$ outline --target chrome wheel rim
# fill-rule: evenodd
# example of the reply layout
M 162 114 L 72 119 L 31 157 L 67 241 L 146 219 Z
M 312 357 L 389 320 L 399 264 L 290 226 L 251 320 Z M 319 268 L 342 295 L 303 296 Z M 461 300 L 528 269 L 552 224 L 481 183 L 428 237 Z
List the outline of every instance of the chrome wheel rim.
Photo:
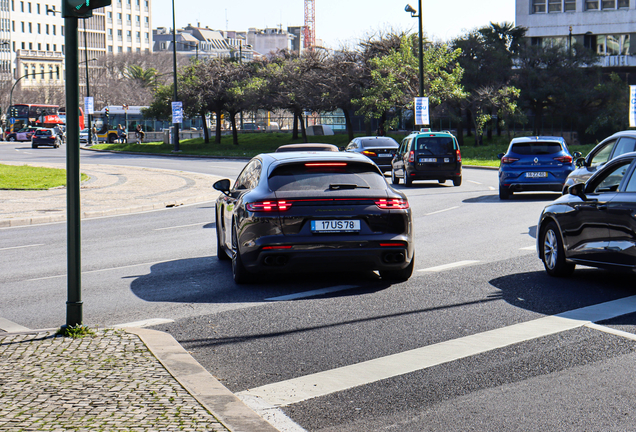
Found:
M 550 228 L 546 233 L 544 239 L 544 260 L 546 265 L 550 270 L 555 268 L 558 256 L 557 246 L 557 238 L 555 232 Z

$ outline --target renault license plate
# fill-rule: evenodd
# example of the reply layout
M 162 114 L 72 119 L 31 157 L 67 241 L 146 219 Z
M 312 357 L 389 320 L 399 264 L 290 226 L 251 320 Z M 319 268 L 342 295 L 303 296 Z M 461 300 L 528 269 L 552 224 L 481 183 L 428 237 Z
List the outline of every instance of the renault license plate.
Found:
M 360 229 L 360 220 L 315 220 L 311 222 L 311 231 L 315 233 L 327 233 L 350 232 L 358 232 Z
M 419 161 L 421 163 L 433 163 L 437 162 L 437 159 L 435 158 L 420 158 Z
M 548 174 L 547 172 L 526 172 L 525 175 L 525 177 L 530 178 L 545 178 L 549 175 Z

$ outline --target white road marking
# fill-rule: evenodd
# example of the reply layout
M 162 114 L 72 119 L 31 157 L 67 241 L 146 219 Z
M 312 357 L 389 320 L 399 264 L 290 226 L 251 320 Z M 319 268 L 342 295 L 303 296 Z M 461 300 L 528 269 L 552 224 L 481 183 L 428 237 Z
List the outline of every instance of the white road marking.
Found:
M 149 319 L 133 322 L 115 325 L 112 327 L 116 329 L 119 328 L 141 328 L 158 325 L 163 324 L 172 323 L 175 321 L 171 319 L 153 318 L 155 319 Z
M 157 262 L 141 263 L 137 264 L 118 267 L 109 268 L 87 271 L 81 272 L 82 275 L 86 274 L 97 273 L 106 271 L 117 270 L 136 267 L 143 266 L 150 266 L 163 263 L 166 261 L 159 261 Z M 25 282 L 37 281 L 65 277 L 68 275 L 63 273 L 62 275 L 58 275 L 46 277 L 37 278 L 29 279 L 25 280 Z
M 246 405 L 281 432 L 308 432 L 303 428 L 294 422 L 279 408 L 271 406 L 266 403 L 260 398 L 247 395 L 237 395 L 243 402 Z
M 416 271 L 423 272 L 439 272 L 459 267 L 473 265 L 480 262 L 475 260 L 466 260 L 457 262 L 424 269 L 420 269 Z
M 586 327 L 603 332 L 610 334 L 616 335 L 628 339 L 636 341 L 636 334 L 631 333 L 623 331 L 609 327 L 600 325 L 594 323 L 586 324 Z
M 31 330 L 30 329 L 0 317 L 0 330 L 2 330 L 8 333 L 27 331 Z
M 621 299 L 578 309 L 567 312 L 472 335 L 351 365 L 246 390 L 237 394 L 240 398 L 249 397 L 261 398 L 262 403 L 275 407 L 288 406 L 299 402 L 402 375 L 508 346 L 585 326 L 597 321 L 609 319 L 636 311 L 636 295 Z
M 530 246 L 526 247 L 520 248 L 520 250 L 529 251 L 536 251 L 536 246 Z
M 468 180 L 468 182 L 479 185 L 483 184 L 481 183 L 476 181 Z
M 354 288 L 359 288 L 355 285 L 346 285 L 344 286 L 338 286 L 320 289 L 305 292 L 264 299 L 267 301 L 281 301 L 292 300 L 311 297 L 336 292 L 347 290 Z
M 44 244 L 34 244 L 30 245 L 27 245 L 10 247 L 0 248 L 0 251 L 7 250 L 16 249 L 33 247 L 44 246 Z
M 437 211 L 425 214 L 424 215 L 426 216 L 433 215 L 444 212 L 452 210 L 459 208 L 459 206 L 454 206 L 456 207 L 453 207 Z
M 158 231 L 165 230 L 182 228 L 187 227 L 197 226 L 204 225 L 209 223 L 211 222 L 200 222 L 200 223 L 185 225 L 168 227 L 155 229 L 153 230 Z

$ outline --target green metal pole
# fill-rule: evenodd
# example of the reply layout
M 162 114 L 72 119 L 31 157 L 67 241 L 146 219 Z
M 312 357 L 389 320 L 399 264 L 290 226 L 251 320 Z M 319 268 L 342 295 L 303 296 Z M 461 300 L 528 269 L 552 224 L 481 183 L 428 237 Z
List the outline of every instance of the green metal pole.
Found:
M 177 70 L 176 37 L 175 11 L 174 0 L 172 0 L 173 24 L 173 72 L 174 88 L 173 101 L 176 102 L 178 101 L 177 78 Z M 179 152 L 179 124 L 173 121 L 174 135 L 174 152 Z
M 418 9 L 419 31 L 419 96 L 422 97 L 424 92 L 423 85 L 423 19 L 422 0 L 418 0 Z
M 67 265 L 68 272 L 67 283 L 67 312 L 66 327 L 81 325 L 83 321 L 83 316 L 81 294 L 81 252 L 80 229 L 80 167 L 79 144 L 79 73 L 78 38 L 78 18 L 65 18 L 65 30 L 66 106 L 67 138 L 66 153 L 67 187 Z

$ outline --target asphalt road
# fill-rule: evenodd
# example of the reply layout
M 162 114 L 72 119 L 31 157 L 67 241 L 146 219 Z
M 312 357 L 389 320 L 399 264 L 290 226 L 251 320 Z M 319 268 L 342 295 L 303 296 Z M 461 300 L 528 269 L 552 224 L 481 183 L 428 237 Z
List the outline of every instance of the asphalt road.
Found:
M 406 190 L 415 215 L 416 271 L 408 282 L 389 285 L 374 274 L 326 274 L 322 268 L 315 274 L 264 279 L 258 285 L 234 286 L 229 263 L 216 260 L 214 218 L 211 203 L 118 217 L 87 220 L 82 223 L 82 278 L 85 322 L 90 325 L 110 325 L 147 319 L 174 320 L 156 327 L 171 332 L 198 361 L 232 391 L 251 404 L 258 402 L 264 416 L 272 416 L 282 430 L 341 431 L 395 430 L 401 431 L 496 430 L 631 430 L 636 399 L 632 389 L 636 342 L 623 332 L 636 333 L 636 306 L 629 299 L 633 294 L 633 276 L 580 267 L 571 279 L 548 278 L 534 251 L 536 223 L 541 209 L 554 194 L 521 194 L 504 203 L 498 200 L 496 171 L 465 169 L 462 187 L 421 182 Z M 66 278 L 65 223 L 0 229 L 1 317 L 31 328 L 55 327 L 64 322 Z M 120 164 L 175 169 L 234 177 L 245 162 L 94 154 L 82 153 L 82 163 Z M 22 157 L 33 161 L 53 155 L 0 148 L 0 159 Z M 595 305 L 617 301 L 602 309 Z

